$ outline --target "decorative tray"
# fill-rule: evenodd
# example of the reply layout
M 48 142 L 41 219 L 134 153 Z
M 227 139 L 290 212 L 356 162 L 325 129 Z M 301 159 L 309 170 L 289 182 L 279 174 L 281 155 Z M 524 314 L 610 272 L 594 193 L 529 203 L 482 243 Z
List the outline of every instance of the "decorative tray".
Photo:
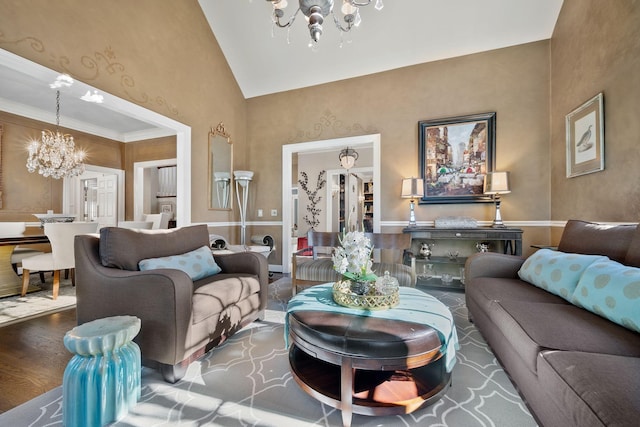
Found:
M 396 306 L 399 302 L 399 291 L 398 287 L 387 289 L 384 294 L 376 290 L 376 286 L 372 284 L 364 294 L 360 295 L 352 291 L 350 281 L 339 281 L 333 284 L 333 298 L 336 303 L 345 307 L 372 310 L 379 310 L 388 309 Z

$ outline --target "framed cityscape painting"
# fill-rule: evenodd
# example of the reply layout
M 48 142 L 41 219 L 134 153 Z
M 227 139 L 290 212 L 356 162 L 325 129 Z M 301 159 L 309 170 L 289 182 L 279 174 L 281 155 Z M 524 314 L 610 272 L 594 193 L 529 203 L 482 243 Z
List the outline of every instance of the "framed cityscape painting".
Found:
M 419 121 L 419 169 L 424 182 L 425 193 L 418 203 L 459 203 L 492 202 L 491 198 L 483 194 L 484 177 L 488 171 L 493 171 L 495 159 L 496 112 L 424 121 Z
M 604 170 L 604 141 L 603 94 L 600 93 L 570 113 L 566 117 L 566 164 L 567 168 L 566 175 L 569 178 Z

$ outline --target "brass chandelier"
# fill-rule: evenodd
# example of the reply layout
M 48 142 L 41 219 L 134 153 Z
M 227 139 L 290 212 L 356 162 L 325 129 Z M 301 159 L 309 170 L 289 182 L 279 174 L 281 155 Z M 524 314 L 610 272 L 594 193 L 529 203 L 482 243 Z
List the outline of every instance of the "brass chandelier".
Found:
M 55 179 L 80 175 L 84 172 L 85 166 L 83 162 L 85 154 L 82 150 L 76 150 L 73 136 L 67 134 L 63 134 L 59 131 L 60 115 L 60 91 L 57 89 L 56 102 L 56 128 L 55 132 L 43 129 L 40 142 L 36 140 L 31 142 L 28 147 L 28 157 L 26 165 L 29 172 L 33 174 L 37 169 L 39 174 L 45 177 L 51 177 Z
M 374 0 L 365 0 L 361 1 L 353 0 L 342 0 L 341 12 L 343 16 L 344 24 L 340 22 L 334 11 L 334 0 L 298 0 L 299 6 L 295 13 L 291 16 L 287 22 L 283 22 L 284 10 L 288 5 L 288 0 L 266 0 L 271 2 L 273 6 L 273 20 L 274 24 L 281 28 L 289 28 L 294 22 L 298 14 L 302 12 L 308 22 L 308 26 L 312 42 L 317 43 L 322 35 L 324 18 L 331 14 L 333 18 L 335 25 L 341 32 L 349 32 L 352 28 L 360 26 L 361 18 L 359 12 L 359 7 L 367 6 Z M 375 6 L 376 10 L 381 10 L 384 6 L 382 0 L 375 0 Z

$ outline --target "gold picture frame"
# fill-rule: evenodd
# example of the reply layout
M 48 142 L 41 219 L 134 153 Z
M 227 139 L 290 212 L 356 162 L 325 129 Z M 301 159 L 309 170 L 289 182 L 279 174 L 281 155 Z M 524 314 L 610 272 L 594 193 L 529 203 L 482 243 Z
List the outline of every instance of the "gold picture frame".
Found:
M 570 178 L 604 170 L 604 127 L 603 104 L 603 94 L 599 93 L 566 116 L 566 177 Z

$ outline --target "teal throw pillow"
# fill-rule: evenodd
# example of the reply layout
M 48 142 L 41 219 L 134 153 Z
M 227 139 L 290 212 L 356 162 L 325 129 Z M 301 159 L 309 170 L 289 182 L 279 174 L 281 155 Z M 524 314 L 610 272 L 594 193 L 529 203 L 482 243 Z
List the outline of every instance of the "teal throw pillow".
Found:
M 560 252 L 548 249 L 540 249 L 528 258 L 521 267 L 518 274 L 521 279 L 569 301 L 571 301 L 575 289 L 581 276 L 587 267 L 593 263 L 600 260 L 608 260 L 608 257 L 597 255 L 586 255 Z
M 220 273 L 221 269 L 215 262 L 210 248 L 204 246 L 200 248 L 183 254 L 157 258 L 144 259 L 139 262 L 139 269 L 143 271 L 147 270 L 160 269 L 164 268 L 169 269 L 175 269 L 183 271 L 189 275 L 192 280 L 197 280 L 209 276 Z
M 587 268 L 581 278 L 574 292 L 572 301 L 573 303 L 629 329 L 640 332 L 640 268 L 626 266 L 614 261 L 595 262 Z

